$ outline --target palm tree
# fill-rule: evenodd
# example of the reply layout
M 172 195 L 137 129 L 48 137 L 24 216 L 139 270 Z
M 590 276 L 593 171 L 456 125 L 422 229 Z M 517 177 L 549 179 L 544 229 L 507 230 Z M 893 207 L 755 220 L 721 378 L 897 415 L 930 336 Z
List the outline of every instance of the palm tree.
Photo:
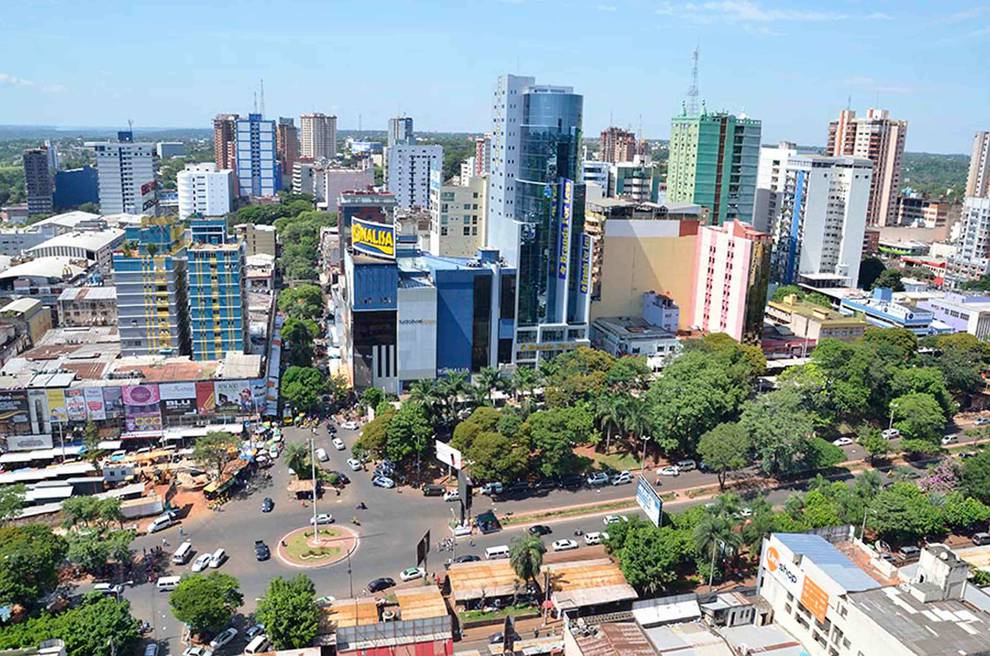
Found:
M 510 550 L 510 563 L 517 576 L 521 579 L 528 582 L 536 582 L 536 578 L 542 565 L 543 557 L 546 551 L 546 547 L 540 538 L 534 535 L 527 535 L 513 539 Z
M 503 386 L 503 382 L 500 370 L 495 367 L 482 367 L 476 375 L 476 385 L 485 392 L 490 405 L 494 406 L 494 392 Z
M 452 425 L 456 420 L 456 416 L 459 399 L 467 393 L 470 388 L 468 372 L 459 372 L 448 373 L 443 379 L 439 380 L 436 389 L 438 397 L 441 401 L 443 407 L 445 424 Z
M 625 432 L 633 439 L 638 438 L 642 439 L 652 426 L 652 419 L 645 400 L 636 397 L 628 396 L 620 405 L 620 414 L 621 418 L 619 423 Z M 643 440 L 643 453 L 645 459 L 646 440 Z
M 287 443 L 283 453 L 284 461 L 289 469 L 293 471 L 299 479 L 304 480 L 310 478 L 311 474 L 310 461 L 310 454 L 308 444 L 293 442 Z
M 730 492 L 722 494 L 716 498 L 714 506 L 710 507 L 709 513 L 713 515 L 725 518 L 734 523 L 738 518 L 742 505 L 742 499 L 735 493 Z
M 622 424 L 624 399 L 612 394 L 605 394 L 595 398 L 594 407 L 596 419 L 606 434 L 606 444 L 605 451 L 607 454 L 610 450 L 610 443 L 613 432 L 613 429 L 618 429 Z
M 540 373 L 534 368 L 526 366 L 519 366 L 513 375 L 511 380 L 511 384 L 513 391 L 514 399 L 518 401 L 518 396 L 520 393 L 526 396 L 530 396 L 535 388 L 539 386 L 540 382 Z
M 421 379 L 413 382 L 410 386 L 410 400 L 421 403 L 426 410 L 432 424 L 435 430 L 443 420 L 443 415 L 442 400 L 438 393 L 438 385 L 436 380 Z
M 709 588 L 714 580 L 715 560 L 718 554 L 736 554 L 742 541 L 741 535 L 734 530 L 734 524 L 731 518 L 720 515 L 709 513 L 696 526 L 693 533 L 694 544 L 697 553 L 705 555 L 711 553 L 711 568 L 709 578 Z

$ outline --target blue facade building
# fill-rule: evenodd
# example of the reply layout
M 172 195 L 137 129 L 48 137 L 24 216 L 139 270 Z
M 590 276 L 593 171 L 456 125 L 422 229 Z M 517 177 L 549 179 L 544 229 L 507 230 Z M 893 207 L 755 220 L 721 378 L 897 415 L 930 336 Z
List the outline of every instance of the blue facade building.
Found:
M 274 197 L 281 187 L 281 173 L 277 158 L 276 137 L 276 121 L 263 119 L 261 114 L 249 114 L 247 118 L 237 118 L 236 123 L 236 137 L 235 160 L 239 194 L 245 197 Z
M 194 360 L 221 360 L 227 352 L 234 351 L 243 353 L 248 343 L 248 322 L 245 318 L 247 303 L 246 299 L 245 268 L 246 258 L 244 242 L 232 243 L 200 243 L 191 245 L 188 250 L 188 288 L 191 352 Z
M 94 167 L 84 166 L 80 168 L 58 171 L 55 175 L 54 207 L 58 210 L 63 210 L 79 206 L 84 203 L 99 203 L 98 173 Z
M 953 332 L 952 328 L 941 321 L 937 321 L 932 311 L 895 302 L 893 298 L 892 290 L 888 288 L 876 288 L 869 298 L 842 298 L 839 310 L 845 316 L 860 316 L 870 324 L 883 328 L 893 327 L 907 329 L 919 336 L 949 333 Z

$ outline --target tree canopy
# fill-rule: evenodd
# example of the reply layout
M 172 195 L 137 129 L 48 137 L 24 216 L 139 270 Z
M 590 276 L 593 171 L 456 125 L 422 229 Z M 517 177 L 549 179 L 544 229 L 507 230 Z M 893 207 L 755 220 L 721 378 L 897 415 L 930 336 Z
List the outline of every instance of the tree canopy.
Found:
M 5 563 L 0 569 L 0 602 L 16 603 L 29 608 L 34 607 L 46 595 L 56 588 L 58 581 L 58 568 L 65 559 L 68 552 L 68 544 L 64 538 L 53 533 L 49 527 L 37 523 L 23 526 L 0 526 L 0 562 Z
M 193 632 L 217 632 L 226 626 L 243 601 L 238 582 L 234 577 L 217 572 L 206 574 L 194 574 L 182 579 L 170 595 L 169 602 L 176 619 L 188 625 Z
M 309 647 L 318 633 L 321 614 L 316 602 L 314 583 L 305 575 L 299 574 L 293 578 L 287 580 L 281 577 L 276 577 L 270 581 L 267 591 L 258 603 L 254 618 L 264 626 L 266 634 L 276 649 L 289 649 Z

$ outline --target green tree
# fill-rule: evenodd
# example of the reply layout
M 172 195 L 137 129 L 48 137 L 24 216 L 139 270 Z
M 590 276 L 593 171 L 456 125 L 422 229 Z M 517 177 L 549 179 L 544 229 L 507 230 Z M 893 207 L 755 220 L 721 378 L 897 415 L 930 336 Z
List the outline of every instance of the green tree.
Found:
M 487 431 L 478 434 L 472 441 L 469 448 L 463 452 L 464 458 L 468 461 L 473 479 L 477 481 L 514 481 L 524 475 L 529 465 L 529 450 L 523 445 L 516 442 L 511 438 L 497 432 Z
M 970 530 L 977 526 L 984 527 L 990 518 L 990 508 L 979 500 L 965 495 L 959 491 L 951 491 L 941 501 L 941 512 L 943 521 L 947 527 L 959 532 Z
M 870 462 L 874 463 L 879 459 L 885 458 L 891 449 L 889 441 L 882 436 L 879 430 L 865 423 L 859 430 L 858 435 L 858 441 L 868 455 Z
M 887 288 L 895 292 L 900 292 L 905 290 L 902 280 L 902 275 L 900 271 L 896 269 L 885 269 L 876 279 L 870 289 Z
M 925 343 L 937 351 L 931 362 L 939 368 L 943 375 L 947 387 L 958 399 L 965 400 L 968 395 L 976 393 L 984 386 L 982 375 L 990 358 L 990 345 L 967 333 L 956 333 L 928 338 Z
M 608 373 L 611 369 L 615 360 L 612 356 L 605 352 L 587 347 L 580 347 L 561 354 L 551 360 L 544 365 L 545 382 L 544 387 L 544 395 L 548 405 L 558 407 L 570 405 L 580 401 L 592 401 L 594 397 L 605 389 Z
M 289 318 L 285 321 L 281 333 L 282 339 L 288 351 L 288 358 L 289 364 L 301 367 L 308 367 L 312 365 L 314 357 L 313 344 L 314 340 L 320 333 L 315 321 L 308 319 Z
M 863 342 L 872 346 L 875 350 L 884 360 L 898 362 L 909 362 L 915 357 L 918 346 L 917 336 L 909 330 L 902 328 L 884 328 L 868 327 L 864 333 Z
M 718 425 L 701 436 L 698 445 L 697 453 L 708 468 L 717 473 L 720 489 L 724 489 L 726 476 L 728 472 L 740 470 L 748 465 L 752 448 L 752 442 L 749 435 L 739 423 L 724 423 Z
M 985 503 L 990 503 L 990 450 L 984 449 L 979 451 L 977 455 L 964 461 L 962 467 L 960 477 L 962 490 L 969 496 L 973 497 Z
M 469 451 L 475 438 L 481 433 L 496 431 L 501 414 L 499 410 L 489 407 L 477 407 L 466 420 L 458 423 L 454 429 L 451 444 L 455 448 L 463 452 Z
M 520 395 L 530 398 L 535 389 L 539 387 L 541 380 L 539 372 L 534 368 L 523 366 L 519 366 L 513 374 L 510 380 L 510 385 L 516 401 Z
M 593 405 L 595 416 L 606 436 L 605 453 L 610 451 L 613 432 L 621 429 L 621 424 L 623 417 L 623 405 L 626 397 L 615 393 L 603 393 L 596 398 Z
M 786 474 L 800 469 L 814 433 L 814 416 L 804 408 L 802 396 L 794 389 L 782 388 L 756 398 L 745 405 L 739 424 L 750 437 L 762 469 L 769 474 Z
M 320 370 L 312 367 L 289 366 L 282 377 L 281 390 L 282 397 L 296 412 L 312 412 L 319 408 L 322 402 L 321 397 L 327 389 L 327 379 Z
M 885 269 L 883 261 L 876 257 L 872 256 L 867 256 L 862 259 L 859 271 L 858 282 L 857 286 L 861 289 L 868 290 L 873 288 L 874 283 Z
M 891 406 L 893 410 L 894 425 L 904 437 L 910 440 L 923 440 L 937 443 L 941 437 L 946 421 L 942 408 L 934 397 L 929 394 L 915 392 L 898 397 L 892 401 Z
M 551 408 L 533 413 L 523 424 L 521 432 L 529 442 L 532 451 L 538 453 L 539 468 L 542 475 L 549 477 L 561 475 L 575 471 L 577 460 L 572 448 L 594 441 L 594 419 L 592 413 L 582 404 L 577 406 Z
M 733 519 L 725 516 L 708 513 L 694 528 L 692 537 L 699 573 L 708 572 L 711 580 L 716 578 L 721 579 L 721 570 L 720 563 L 728 556 L 734 558 L 742 542 L 742 535 L 736 531 Z M 713 571 L 711 562 L 715 563 Z
M 476 375 L 476 383 L 479 389 L 484 393 L 486 400 L 489 405 L 494 405 L 494 393 L 504 387 L 504 382 L 502 378 L 500 370 L 496 367 L 482 367 Z
M 295 577 L 288 580 L 278 576 L 271 580 L 266 593 L 259 602 L 255 615 L 256 620 L 264 625 L 266 634 L 276 649 L 292 649 L 309 647 L 318 633 L 321 613 L 316 601 L 315 588 L 313 582 L 305 575 L 299 574 Z
M 56 587 L 58 582 L 58 568 L 65 559 L 68 547 L 64 538 L 54 534 L 49 527 L 37 523 L 23 526 L 10 526 L 0 527 L 0 562 L 5 563 L 0 569 L 0 600 L 31 608 Z
M 943 520 L 939 511 L 932 503 L 930 498 L 913 483 L 897 482 L 888 488 L 877 493 L 870 505 L 870 510 L 867 514 L 867 526 L 875 530 L 881 538 L 899 543 L 915 541 L 925 536 L 940 534 L 944 529 Z
M 645 356 L 625 356 L 616 359 L 608 370 L 605 381 L 608 389 L 621 393 L 627 393 L 634 390 L 645 390 L 648 385 L 653 373 L 646 360 Z
M 418 469 L 420 458 L 430 444 L 430 439 L 433 434 L 432 426 L 428 419 L 426 411 L 422 404 L 410 400 L 402 404 L 389 423 L 386 429 L 386 456 L 395 462 L 400 462 L 415 454 Z
M 944 377 L 940 369 L 936 367 L 904 367 L 896 370 L 891 381 L 891 393 L 895 397 L 917 392 L 931 395 L 938 403 L 946 419 L 950 419 L 958 409 L 958 405 L 954 400 L 945 383 Z
M 684 563 L 691 549 L 689 536 L 686 532 L 677 530 L 669 526 L 659 528 L 646 524 L 638 524 L 629 530 L 624 538 L 621 553 L 618 557 L 621 569 L 628 583 L 643 594 L 657 594 L 677 579 L 677 568 Z
M 202 467 L 213 472 L 214 478 L 218 479 L 221 475 L 225 466 L 237 456 L 238 439 L 229 433 L 221 431 L 210 431 L 204 436 L 198 438 L 193 448 L 192 458 Z
M 113 563 L 124 565 L 130 564 L 133 559 L 133 553 L 130 549 L 130 545 L 135 537 L 135 532 L 131 530 L 124 530 L 89 529 L 70 532 L 67 537 L 69 545 L 67 555 L 68 560 L 77 565 L 87 572 L 98 575 L 108 572 Z
M 236 578 L 216 571 L 206 575 L 194 574 L 182 579 L 170 595 L 169 602 L 176 619 L 188 625 L 194 633 L 210 632 L 214 633 L 222 629 L 231 619 L 234 613 L 244 601 Z
M 84 596 L 81 604 L 55 615 L 45 613 L 21 623 L 10 625 L 0 632 L 0 650 L 23 648 L 35 649 L 42 641 L 55 638 L 61 639 L 65 644 L 67 656 L 111 656 L 135 653 L 140 639 L 139 622 L 131 615 L 129 603 L 106 595 L 90 594 Z
M 288 468 L 301 480 L 312 480 L 311 451 L 309 443 L 291 442 L 286 444 L 283 454 L 283 458 Z
M 519 578 L 527 582 L 535 582 L 541 568 L 546 547 L 540 538 L 534 535 L 526 535 L 515 538 L 512 542 L 510 548 L 510 563 L 514 571 Z
M 377 413 L 373 420 L 365 424 L 355 446 L 359 451 L 363 451 L 376 457 L 386 457 L 387 435 L 390 423 L 397 412 L 390 407 L 386 412 Z
M 99 444 L 101 440 L 98 426 L 92 421 L 88 421 L 83 430 L 83 445 L 85 448 L 85 457 L 92 462 L 99 458 L 100 454 Z
M 376 409 L 386 398 L 385 394 L 381 389 L 373 387 L 369 387 L 362 392 L 359 400 L 362 406 L 366 408 Z
M 0 524 L 19 516 L 22 510 L 25 506 L 25 499 L 26 487 L 22 484 L 16 484 L 7 486 L 0 487 Z

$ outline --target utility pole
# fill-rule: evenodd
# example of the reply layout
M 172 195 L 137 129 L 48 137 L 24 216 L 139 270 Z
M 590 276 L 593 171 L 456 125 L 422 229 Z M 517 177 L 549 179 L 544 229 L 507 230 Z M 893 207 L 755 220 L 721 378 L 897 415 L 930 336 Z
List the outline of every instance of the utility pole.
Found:
M 310 436 L 310 450 L 312 485 L 312 499 L 313 515 L 312 522 L 314 533 L 314 541 L 319 541 L 317 518 L 317 486 L 318 482 L 316 477 L 315 458 L 315 439 Z

